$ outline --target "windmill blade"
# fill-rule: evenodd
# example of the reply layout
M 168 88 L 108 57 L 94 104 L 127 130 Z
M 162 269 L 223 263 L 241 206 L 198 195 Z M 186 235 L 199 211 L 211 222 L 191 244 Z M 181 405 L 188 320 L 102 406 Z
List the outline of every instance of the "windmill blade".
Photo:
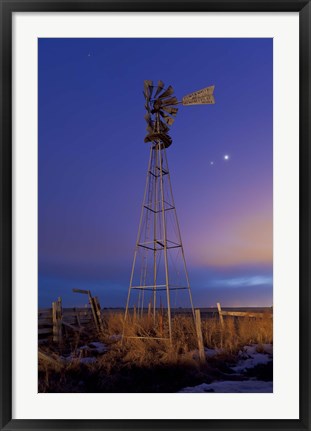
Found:
M 176 108 L 169 106 L 165 106 L 161 109 L 164 109 L 162 110 L 174 116 L 176 116 L 177 112 L 178 112 L 178 108 Z
M 162 121 L 160 119 L 159 124 L 159 128 L 161 132 L 165 133 L 169 131 L 169 127 Z
M 154 125 L 152 121 L 148 122 L 146 129 L 149 133 L 153 133 L 154 131 Z
M 145 80 L 144 83 L 144 92 L 146 100 L 149 101 L 152 95 L 153 87 L 153 82 L 150 80 Z
M 184 106 L 190 105 L 209 104 L 214 104 L 215 100 L 213 94 L 215 86 L 211 86 L 205 88 L 189 94 L 183 97 L 182 102 Z
M 176 97 L 172 97 L 164 100 L 159 100 L 161 104 L 161 106 L 175 105 L 178 104 L 178 99 Z
M 146 93 L 151 90 L 149 89 L 153 87 L 153 83 L 152 80 L 144 80 L 144 89 Z
M 156 98 L 158 94 L 162 91 L 165 85 L 163 81 L 159 80 L 158 82 L 158 86 L 156 92 L 154 96 Z
M 146 113 L 144 116 L 144 120 L 145 119 L 147 123 L 150 123 L 151 119 L 151 117 L 150 113 Z
M 169 126 L 171 126 L 173 124 L 174 120 L 175 119 L 171 117 L 164 113 L 165 112 L 160 111 L 160 114 L 164 119 Z
M 175 119 L 171 117 L 166 117 L 165 120 L 170 127 L 173 123 L 174 123 Z
M 161 99 L 162 99 L 171 95 L 174 93 L 174 90 L 172 86 L 170 84 L 169 87 L 158 97 Z
M 146 128 L 149 133 L 150 131 L 150 133 L 154 131 L 154 122 L 153 122 L 150 114 L 148 112 L 144 117 L 147 123 L 147 128 Z

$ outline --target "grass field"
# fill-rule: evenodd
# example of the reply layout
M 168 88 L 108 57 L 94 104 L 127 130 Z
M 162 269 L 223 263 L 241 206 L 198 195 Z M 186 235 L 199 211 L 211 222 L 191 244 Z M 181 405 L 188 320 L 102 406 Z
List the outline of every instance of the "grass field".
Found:
M 57 346 L 50 341 L 39 345 L 39 392 L 175 392 L 182 391 L 186 388 L 194 388 L 193 392 L 199 391 L 210 392 L 217 391 L 215 384 L 233 382 L 243 382 L 247 392 L 257 392 L 258 382 L 269 382 L 268 389 L 263 384 L 263 391 L 271 392 L 272 378 L 272 357 L 273 327 L 271 315 L 267 312 L 263 318 L 242 318 L 225 317 L 223 328 L 217 316 L 202 319 L 202 330 L 206 361 L 199 361 L 197 337 L 192 317 L 188 315 L 176 314 L 172 321 L 173 345 L 164 340 L 125 338 L 122 343 L 121 337 L 123 326 L 123 312 L 109 312 L 104 319 L 104 332 L 100 335 L 91 329 L 78 333 L 74 332 L 64 341 L 62 346 Z M 146 316 L 139 318 L 131 315 L 128 320 L 125 332 L 127 336 L 142 336 L 164 337 L 168 330 L 166 318 L 157 319 L 158 324 L 154 326 L 153 319 Z M 221 387 L 229 389 L 219 391 L 234 391 L 231 383 Z

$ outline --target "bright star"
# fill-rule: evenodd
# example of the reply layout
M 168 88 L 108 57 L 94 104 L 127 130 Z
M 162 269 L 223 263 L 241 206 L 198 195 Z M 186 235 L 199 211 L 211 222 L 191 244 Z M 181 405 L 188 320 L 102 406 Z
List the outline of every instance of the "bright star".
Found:
M 228 154 L 227 154 L 225 155 L 224 156 L 224 160 L 226 160 L 226 161 L 230 159 L 228 158 L 230 158 Z

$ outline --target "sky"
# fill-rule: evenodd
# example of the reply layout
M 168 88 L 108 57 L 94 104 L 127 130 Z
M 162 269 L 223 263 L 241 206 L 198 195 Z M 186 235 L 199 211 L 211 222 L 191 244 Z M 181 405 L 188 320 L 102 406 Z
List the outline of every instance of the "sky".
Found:
M 273 286 L 272 236 L 273 204 L 273 39 L 42 39 L 38 40 L 39 139 L 38 174 L 39 282 L 38 286 L 39 306 L 49 306 L 57 297 L 62 296 L 64 306 L 82 305 L 85 301 L 85 296 L 72 293 L 73 288 L 87 289 L 99 297 L 102 307 L 125 306 L 136 239 L 149 153 L 149 144 L 144 143 L 145 131 L 143 85 L 144 79 L 159 80 L 172 85 L 179 100 L 185 95 L 214 84 L 215 105 L 181 107 L 170 132 L 173 142 L 167 152 L 173 190 L 195 307 L 215 306 L 218 301 L 224 306 L 272 306 Z

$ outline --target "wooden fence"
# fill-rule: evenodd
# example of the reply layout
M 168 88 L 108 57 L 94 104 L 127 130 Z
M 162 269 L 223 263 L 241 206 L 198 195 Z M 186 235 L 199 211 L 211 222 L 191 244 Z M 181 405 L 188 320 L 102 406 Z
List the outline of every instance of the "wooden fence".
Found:
M 85 307 L 73 308 L 63 308 L 61 298 L 52 303 L 52 307 L 38 310 L 38 335 L 39 343 L 49 339 L 56 343 L 61 344 L 64 337 L 73 332 L 81 332 L 92 329 L 100 333 L 104 332 L 103 323 L 102 312 L 98 298 L 92 296 L 90 291 L 76 289 L 72 289 L 76 293 L 84 294 L 88 296 L 88 303 Z M 251 311 L 228 311 L 222 310 L 220 303 L 216 303 L 221 326 L 224 327 L 224 316 L 238 317 L 257 318 L 272 317 L 272 311 L 266 313 Z M 201 326 L 201 320 L 200 309 L 195 310 L 195 320 L 200 356 L 201 360 L 203 357 L 203 344 Z M 148 316 L 151 316 L 151 308 L 149 305 L 148 310 Z M 136 308 L 134 307 L 133 312 L 136 318 Z
M 243 312 L 239 311 L 225 311 L 221 309 L 221 307 L 220 303 L 217 303 L 217 307 L 221 326 L 223 327 L 224 325 L 224 316 L 239 317 L 253 318 L 257 318 L 261 319 L 265 317 L 273 318 L 272 309 L 271 312 L 261 313 L 263 312 L 247 311 Z
M 63 340 L 63 336 L 73 332 L 82 332 L 90 329 L 94 329 L 98 332 L 103 332 L 103 327 L 102 312 L 98 298 L 92 296 L 90 291 L 83 291 L 75 289 L 74 292 L 79 293 L 85 293 L 88 295 L 89 303 L 85 307 L 73 308 L 62 308 L 62 299 L 58 297 L 57 301 L 53 302 L 51 308 L 39 309 L 38 314 L 38 337 L 39 343 L 51 339 L 56 343 L 61 344 Z

